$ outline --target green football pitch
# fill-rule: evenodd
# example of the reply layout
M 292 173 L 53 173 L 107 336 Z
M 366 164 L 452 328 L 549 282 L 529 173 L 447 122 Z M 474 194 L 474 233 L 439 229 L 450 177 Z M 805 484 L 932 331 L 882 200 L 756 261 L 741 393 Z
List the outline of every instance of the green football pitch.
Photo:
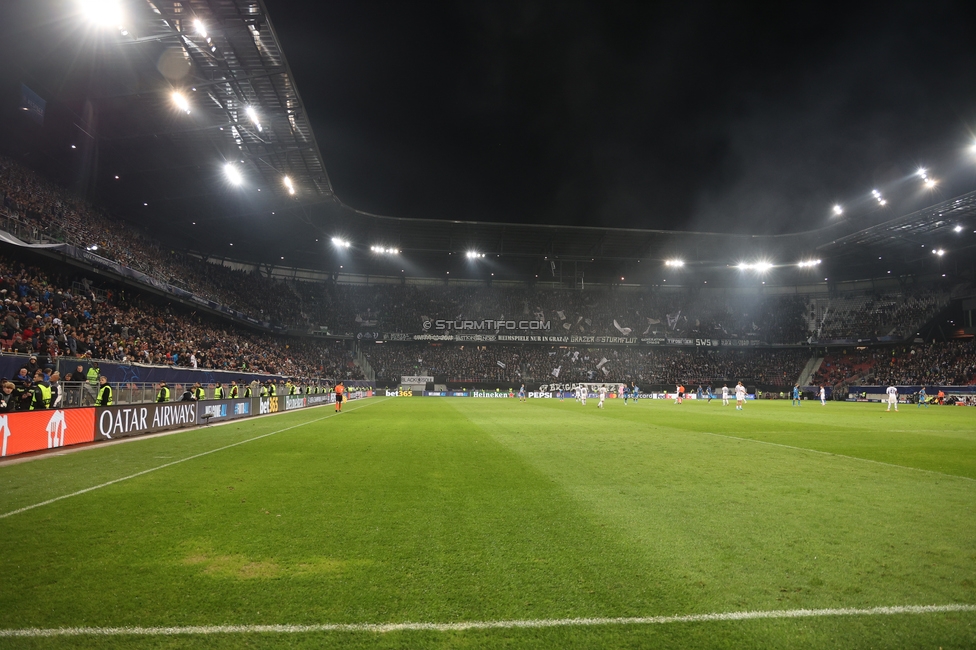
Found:
M 877 404 L 751 402 L 739 413 L 732 405 L 610 400 L 604 410 L 567 400 L 379 398 L 350 403 L 339 416 L 326 407 L 52 455 L 0 466 L 0 648 L 469 648 L 835 648 L 976 648 L 976 411 L 967 408 L 902 406 L 896 414 Z

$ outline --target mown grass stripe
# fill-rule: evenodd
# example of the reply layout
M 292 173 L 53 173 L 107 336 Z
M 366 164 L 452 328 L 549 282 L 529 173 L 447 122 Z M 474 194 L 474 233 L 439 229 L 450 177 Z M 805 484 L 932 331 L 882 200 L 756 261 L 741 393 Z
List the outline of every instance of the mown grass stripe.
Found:
M 84 494 L 122 482 L 185 462 L 284 432 L 321 421 L 335 416 L 340 413 L 333 413 L 328 415 L 257 436 L 170 462 L 135 473 L 80 490 L 16 509 L 0 515 L 0 519 L 5 518 L 47 505 L 66 499 Z M 345 412 L 357 410 L 378 402 L 369 402 L 369 403 L 349 409 Z M 388 398 L 377 401 L 386 401 Z
M 682 623 L 852 616 L 879 616 L 963 612 L 976 612 L 976 605 L 950 604 L 921 606 L 889 606 L 870 608 L 842 608 L 753 611 L 643 617 L 542 619 L 458 622 L 454 623 L 424 623 L 420 622 L 361 624 L 267 625 L 231 625 L 163 627 L 97 627 L 0 629 L 0 638 L 25 637 L 112 636 L 164 636 L 238 634 L 285 634 L 331 632 L 356 632 L 383 633 L 407 631 L 425 631 L 444 632 L 474 630 L 609 626 L 624 625 L 658 625 Z
M 960 479 L 972 482 L 976 482 L 974 478 L 956 474 L 951 474 L 907 465 L 903 465 L 872 459 L 809 448 L 762 440 L 706 431 L 696 431 L 696 433 L 729 439 L 766 445 L 830 456 L 880 465 L 888 467 L 909 470 L 942 476 L 948 478 Z

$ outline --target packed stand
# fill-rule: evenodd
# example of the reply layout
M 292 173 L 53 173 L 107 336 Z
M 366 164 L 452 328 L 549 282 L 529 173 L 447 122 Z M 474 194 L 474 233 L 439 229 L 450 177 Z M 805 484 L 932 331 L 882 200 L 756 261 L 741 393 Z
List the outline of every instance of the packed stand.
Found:
M 150 235 L 117 220 L 25 167 L 9 159 L 0 157 L 0 194 L 6 216 L 25 226 L 20 232 L 33 240 L 68 243 L 83 248 L 95 247 L 95 254 L 212 301 L 233 308 L 259 320 L 286 326 L 307 326 L 311 324 L 302 311 L 299 297 L 284 283 L 253 273 L 238 271 L 162 247 Z
M 810 358 L 806 350 L 704 350 L 660 347 L 580 348 L 504 345 L 445 345 L 414 343 L 366 344 L 363 351 L 380 381 L 397 382 L 405 375 L 429 375 L 453 382 L 518 383 L 523 381 L 548 382 L 578 382 L 582 381 L 635 382 L 646 384 L 701 383 L 746 379 L 762 385 L 779 386 L 793 385 Z
M 810 336 L 804 318 L 805 302 L 797 296 L 748 297 L 721 292 L 600 289 L 581 291 L 549 288 L 387 284 L 374 285 L 310 284 L 297 285 L 307 310 L 316 320 L 334 332 L 351 333 L 366 331 L 406 333 L 422 332 L 424 321 L 485 320 L 536 320 L 550 322 L 549 335 L 607 336 L 657 338 L 673 337 L 723 339 L 733 338 L 783 343 L 805 343 Z
M 917 385 L 962 386 L 976 383 L 976 346 L 973 339 L 966 341 L 957 341 L 942 343 L 921 344 L 885 350 L 876 353 L 880 358 L 875 367 L 874 375 L 868 380 L 870 384 L 885 385 Z
M 0 345 L 5 353 L 35 354 L 53 361 L 60 357 L 87 357 L 117 361 L 192 368 L 234 370 L 302 377 L 363 379 L 363 373 L 340 343 L 257 334 L 223 321 L 189 312 L 183 307 L 155 302 L 139 294 L 108 287 L 101 291 L 86 280 L 74 283 L 67 275 L 16 261 L 6 255 L 0 255 L 0 323 Z
M 948 302 L 949 298 L 947 294 L 926 288 L 921 288 L 910 294 L 891 293 L 866 295 L 843 295 L 829 300 L 813 301 L 810 308 L 816 313 L 819 320 L 817 338 L 821 340 L 881 337 L 892 337 L 897 340 L 907 338 L 920 326 L 935 316 Z

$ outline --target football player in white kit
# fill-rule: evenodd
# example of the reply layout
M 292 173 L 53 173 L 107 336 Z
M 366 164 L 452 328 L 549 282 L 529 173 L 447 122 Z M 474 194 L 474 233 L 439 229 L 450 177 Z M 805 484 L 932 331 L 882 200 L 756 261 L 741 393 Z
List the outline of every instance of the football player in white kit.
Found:
M 585 384 L 581 384 L 578 389 L 579 391 L 579 398 L 582 405 L 585 406 L 588 394 L 588 388 Z
M 722 396 L 723 406 L 727 406 L 729 403 L 729 389 L 727 385 L 723 385 L 722 392 Z
M 825 387 L 821 385 L 820 390 L 820 399 L 823 406 L 827 405 L 826 404 L 826 396 Z
M 743 406 L 745 401 L 746 395 L 746 390 L 741 381 L 737 383 L 735 388 L 736 402 L 736 410 L 743 410 Z
M 601 385 L 598 391 L 599 398 L 598 407 L 602 409 L 604 406 L 604 402 L 607 393 L 607 389 L 605 385 Z
M 892 385 L 888 387 L 886 391 L 888 398 L 888 402 L 887 411 L 890 411 L 893 405 L 895 411 L 898 412 L 898 391 L 896 387 Z

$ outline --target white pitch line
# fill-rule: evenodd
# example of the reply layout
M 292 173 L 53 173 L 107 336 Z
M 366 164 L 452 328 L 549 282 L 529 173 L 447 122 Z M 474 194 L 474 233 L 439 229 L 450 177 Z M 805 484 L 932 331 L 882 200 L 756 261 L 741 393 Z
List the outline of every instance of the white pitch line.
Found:
M 384 633 L 406 631 L 427 631 L 442 632 L 478 630 L 635 625 L 656 625 L 721 621 L 737 621 L 763 619 L 790 619 L 847 616 L 872 616 L 964 612 L 976 612 L 976 605 L 951 604 L 923 606 L 895 606 L 860 609 L 852 608 L 753 611 L 643 617 L 542 619 L 458 622 L 454 623 L 427 623 L 417 622 L 368 624 L 255 625 L 182 626 L 175 627 L 93 627 L 0 629 L 0 638 L 19 637 L 116 636 L 163 636 L 241 634 L 282 634 L 336 632 L 355 632 Z
M 699 433 L 724 438 L 767 445 L 837 457 L 895 468 L 933 474 L 949 478 L 960 479 L 967 481 L 976 482 L 975 478 L 904 465 L 900 465 L 876 460 L 809 448 L 790 445 L 761 440 L 705 431 L 692 431 L 692 433 Z
M 291 426 L 231 444 L 167 463 L 81 490 L 17 509 L 0 515 L 1 519 L 76 496 L 80 495 L 118 483 L 178 464 L 274 435 L 336 416 L 338 412 Z M 351 410 L 359 410 L 377 402 L 371 402 Z

